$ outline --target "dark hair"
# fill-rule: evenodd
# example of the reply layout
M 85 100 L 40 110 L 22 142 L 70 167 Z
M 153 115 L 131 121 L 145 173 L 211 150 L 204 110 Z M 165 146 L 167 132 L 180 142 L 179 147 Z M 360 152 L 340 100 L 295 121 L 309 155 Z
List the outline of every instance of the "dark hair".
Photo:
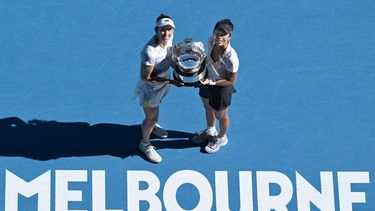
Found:
M 233 33 L 231 32 L 234 30 L 234 26 L 230 19 L 225 19 L 218 21 L 215 26 L 214 28 L 214 32 L 217 29 L 221 28 L 222 29 L 229 33 Z
M 165 18 L 173 19 L 171 17 L 162 13 L 157 17 L 156 22 L 157 22 L 162 19 Z

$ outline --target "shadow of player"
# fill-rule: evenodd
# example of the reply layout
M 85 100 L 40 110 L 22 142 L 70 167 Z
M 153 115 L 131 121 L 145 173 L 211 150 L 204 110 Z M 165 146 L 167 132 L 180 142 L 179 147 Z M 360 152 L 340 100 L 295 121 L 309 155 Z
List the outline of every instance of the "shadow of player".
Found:
M 126 125 L 106 123 L 91 125 L 85 122 L 63 122 L 51 121 L 33 120 L 26 122 L 16 117 L 10 117 L 8 118 L 0 119 L 0 156 L 19 157 L 23 157 L 38 160 L 47 160 L 65 157 L 99 156 L 104 155 L 109 155 L 124 158 L 131 156 L 137 155 L 147 160 L 143 153 L 139 152 L 138 145 L 142 137 L 140 125 Z M 184 132 L 168 130 L 169 136 L 168 140 L 158 141 L 153 141 L 153 145 L 160 149 L 170 148 L 175 149 L 198 147 L 191 143 L 190 139 L 194 134 Z

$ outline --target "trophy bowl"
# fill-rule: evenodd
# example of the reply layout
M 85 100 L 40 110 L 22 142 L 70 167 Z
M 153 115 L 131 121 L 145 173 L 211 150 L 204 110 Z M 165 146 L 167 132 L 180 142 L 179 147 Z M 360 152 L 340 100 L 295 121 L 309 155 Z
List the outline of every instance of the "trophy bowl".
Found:
M 173 67 L 174 68 L 173 75 L 174 79 L 184 83 L 185 86 L 196 86 L 200 80 L 204 80 L 207 76 L 206 65 L 205 66 L 206 61 L 206 57 L 204 49 L 203 43 L 198 41 L 194 41 L 188 38 L 183 41 L 178 43 L 173 46 L 172 55 L 172 59 L 174 64 Z

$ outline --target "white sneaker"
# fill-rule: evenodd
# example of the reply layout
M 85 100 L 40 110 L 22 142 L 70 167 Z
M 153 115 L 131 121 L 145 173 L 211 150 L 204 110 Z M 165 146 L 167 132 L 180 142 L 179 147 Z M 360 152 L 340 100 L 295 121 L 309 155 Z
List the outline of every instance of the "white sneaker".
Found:
M 163 138 L 167 138 L 168 136 L 168 132 L 162 128 L 159 124 L 156 123 L 156 124 L 153 129 L 152 132 L 152 134 L 158 137 Z
M 217 134 L 216 130 L 212 132 L 207 129 L 205 129 L 201 131 L 196 135 L 192 138 L 192 142 L 196 144 L 201 144 L 212 138 L 217 135 Z
M 225 135 L 224 137 L 220 138 L 217 136 L 213 137 L 215 138 L 210 139 L 206 147 L 205 146 L 205 151 L 208 153 L 212 153 L 217 152 L 220 148 L 221 146 L 225 146 L 228 142 L 227 136 Z
M 150 144 L 146 146 L 143 145 L 143 141 L 141 141 L 139 145 L 139 148 L 141 152 L 143 152 L 150 161 L 156 163 L 160 163 L 162 160 L 161 156 L 159 155 L 155 149 L 155 147 Z

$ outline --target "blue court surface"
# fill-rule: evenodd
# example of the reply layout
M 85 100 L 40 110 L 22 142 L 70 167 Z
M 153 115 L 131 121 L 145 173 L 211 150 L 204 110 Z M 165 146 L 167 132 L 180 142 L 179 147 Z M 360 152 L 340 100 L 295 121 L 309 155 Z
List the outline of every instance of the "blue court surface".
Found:
M 371 0 L 291 1 L 250 0 L 246 1 L 149 1 L 125 0 L 104 1 L 70 0 L 0 0 L 0 210 L 12 211 L 81 210 L 99 211 L 142 210 L 278 210 L 342 210 L 375 211 L 375 2 Z M 203 153 L 200 147 L 191 143 L 190 138 L 206 126 L 203 106 L 196 87 L 172 87 L 161 106 L 159 122 L 171 135 L 166 139 L 151 139 L 164 160 L 159 164 L 149 163 L 136 148 L 141 137 L 139 124 L 143 121 L 143 112 L 137 100 L 131 99 L 139 74 L 141 48 L 154 35 L 154 21 L 161 12 L 172 16 L 176 25 L 174 43 L 190 37 L 206 44 L 217 20 L 231 18 L 235 26 L 231 42 L 240 59 L 239 75 L 230 110 L 231 126 L 228 133 L 229 143 L 214 154 Z

